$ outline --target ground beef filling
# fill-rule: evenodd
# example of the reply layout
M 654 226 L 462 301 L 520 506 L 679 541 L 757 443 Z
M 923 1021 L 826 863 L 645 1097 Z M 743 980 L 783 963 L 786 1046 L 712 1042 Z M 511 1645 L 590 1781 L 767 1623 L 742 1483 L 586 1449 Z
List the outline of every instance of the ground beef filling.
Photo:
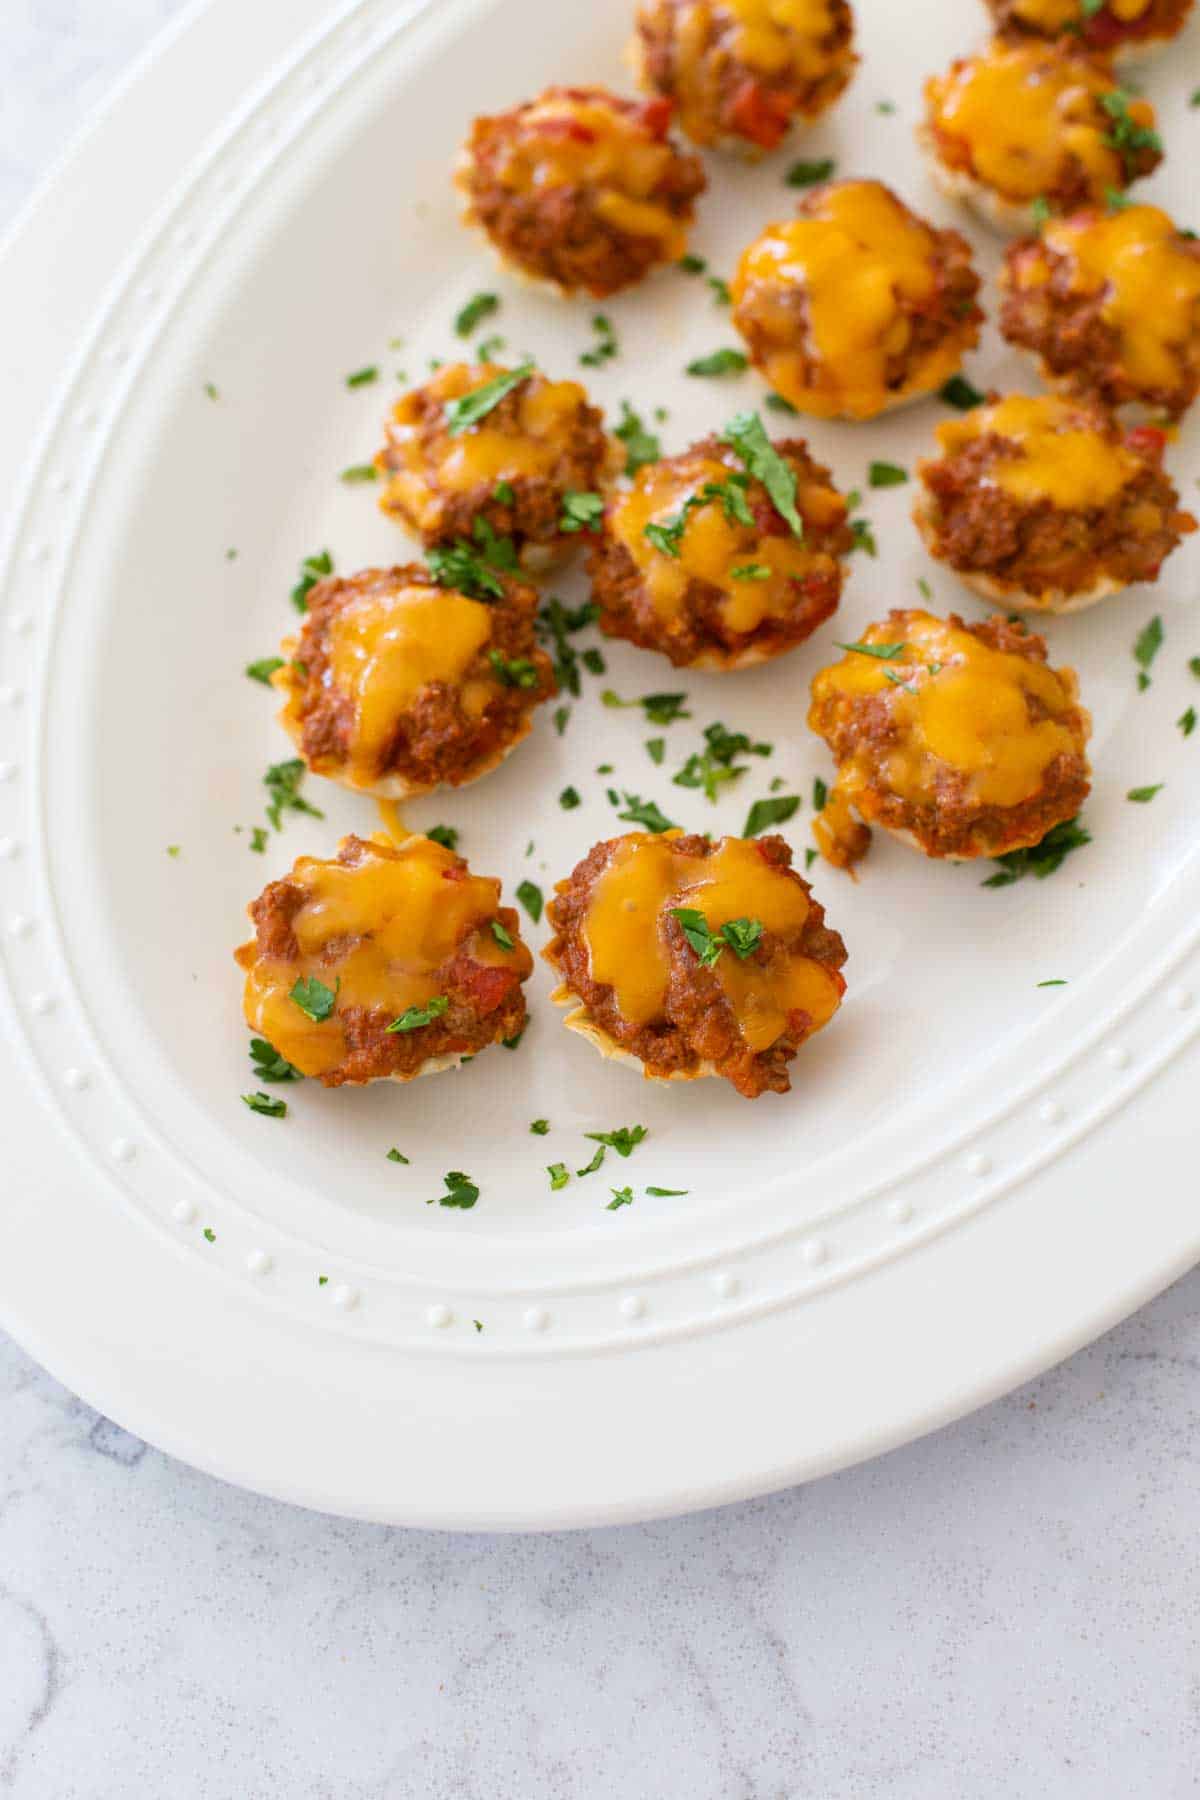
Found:
M 1086 736 L 1080 714 L 1078 753 L 1056 757 L 1046 769 L 1038 792 L 1015 807 L 983 806 L 969 795 L 970 777 L 945 764 L 936 771 L 932 800 L 919 805 L 896 794 L 887 782 L 887 760 L 903 739 L 884 694 L 865 696 L 850 705 L 842 695 L 829 701 L 821 718 L 810 718 L 813 729 L 827 741 L 839 765 L 868 753 L 876 771 L 864 792 L 855 794 L 855 806 L 871 824 L 914 836 L 925 854 L 933 858 L 996 856 L 1015 846 L 1039 842 L 1053 826 L 1075 816 L 1090 791 L 1090 770 L 1082 747 Z M 1046 639 L 999 615 L 982 623 L 965 625 L 959 616 L 950 614 L 948 624 L 966 630 L 993 649 L 1043 663 L 1047 661 Z M 1025 695 L 1031 725 L 1046 715 L 1037 696 Z M 906 614 L 890 614 L 896 621 L 896 638 L 904 637 Z
M 562 532 L 564 496 L 569 492 L 595 492 L 608 486 L 616 456 L 599 407 L 581 404 L 564 430 L 551 467 L 545 474 L 514 474 L 501 482 L 489 480 L 466 489 L 442 487 L 440 469 L 461 438 L 452 438 L 447 430 L 444 398 L 426 387 L 407 395 L 405 406 L 415 414 L 427 499 L 420 519 L 385 488 L 380 504 L 430 547 L 462 540 L 479 544 L 482 528 L 475 523 L 479 519 L 498 538 L 509 538 L 518 553 L 530 543 L 556 550 L 574 546 L 581 534 Z M 489 434 L 505 434 L 518 443 L 525 435 L 520 416 L 522 396 L 529 386 L 526 382 L 506 396 L 487 414 L 484 424 Z M 375 461 L 384 477 L 409 466 L 393 443 L 389 440 Z M 544 384 L 544 377 L 534 375 L 529 382 Z
M 1038 354 L 1050 375 L 1067 380 L 1076 391 L 1097 398 L 1111 408 L 1137 401 L 1178 418 L 1186 411 L 1200 390 L 1200 337 L 1180 355 L 1180 381 L 1172 386 L 1149 386 L 1133 379 L 1123 363 L 1120 333 L 1104 314 L 1107 300 L 1106 290 L 1079 291 L 1075 287 L 1074 259 L 1055 252 L 1050 245 L 1022 243 L 1010 247 L 1007 258 L 1007 277 L 1000 316 L 1001 333 L 1008 341 Z M 1049 267 L 1049 279 L 1027 287 L 1020 286 L 1020 268 L 1031 259 Z M 1187 253 L 1200 260 L 1200 245 L 1187 242 Z
M 847 0 L 834 0 L 830 30 L 813 49 L 824 65 L 821 72 L 804 81 L 792 67 L 770 72 L 755 68 L 736 57 L 729 22 L 718 16 L 711 21 L 707 39 L 701 46 L 694 45 L 694 0 L 650 0 L 639 9 L 638 28 L 643 84 L 679 103 L 682 127 L 694 141 L 708 147 L 729 138 L 741 138 L 766 151 L 778 147 L 797 115 L 811 120 L 827 109 L 847 85 L 855 64 L 852 52 L 853 18 Z M 679 50 L 681 34 L 688 34 L 688 60 L 681 70 Z
M 559 885 L 546 913 L 555 935 L 544 952 L 561 974 L 563 985 L 583 1003 L 592 1020 L 623 1050 L 640 1060 L 650 1076 L 694 1075 L 707 1062 L 745 1098 L 791 1089 L 786 1067 L 813 1024 L 806 1012 L 792 1015 L 787 1031 L 765 1051 L 754 1054 L 743 1040 L 728 1000 L 714 971 L 700 965 L 675 919 L 667 915 L 661 927 L 671 969 L 661 1017 L 643 1026 L 630 1023 L 620 1011 L 612 987 L 593 981 L 583 927 L 595 888 L 620 838 L 599 843 Z M 766 962 L 782 951 L 798 952 L 837 972 L 847 959 L 842 937 L 825 925 L 823 908 L 810 894 L 810 912 L 799 935 L 788 938 L 766 932 L 755 956 Z M 756 841 L 764 860 L 778 868 L 791 870 L 792 851 L 783 838 L 772 834 Z M 688 835 L 673 840 L 672 849 L 690 858 L 706 855 L 713 848 L 706 836 Z M 807 883 L 794 877 L 809 892 Z
M 633 233 L 604 218 L 596 206 L 596 192 L 588 185 L 561 185 L 522 194 L 504 183 L 499 174 L 511 144 L 526 130 L 523 107 L 492 118 L 478 118 L 473 125 L 462 184 L 468 197 L 471 221 L 482 226 L 502 256 L 538 280 L 548 281 L 568 292 L 582 290 L 600 299 L 636 282 L 664 258 L 660 237 Z M 684 226 L 693 218 L 695 201 L 708 182 L 698 157 L 676 152 L 648 199 Z M 665 142 L 670 105 L 657 100 L 641 105 L 612 98 L 612 108 L 628 117 L 642 116 L 648 138 Z
M 794 602 L 784 614 L 766 616 L 751 632 L 731 631 L 722 613 L 727 592 L 713 583 L 693 577 L 688 581 L 677 615 L 667 618 L 655 607 L 643 573 L 627 549 L 609 530 L 603 530 L 590 546 L 588 564 L 593 599 L 600 608 L 599 625 L 606 634 L 667 655 L 675 666 L 688 666 L 710 650 L 732 658 L 751 649 L 773 656 L 805 640 L 838 607 L 844 578 L 840 560 L 852 551 L 855 539 L 843 511 L 834 523 L 817 521 L 804 513 L 803 492 L 805 485 L 832 487 L 832 472 L 809 456 L 803 439 L 777 441 L 774 447 L 797 473 L 797 507 L 805 523 L 804 545 L 835 560 L 832 567 L 793 581 Z M 743 527 L 737 559 L 751 565 L 764 538 L 789 536 L 790 529 L 761 483 L 752 480 L 745 491 L 755 527 Z M 730 456 L 710 437 L 673 460 L 685 478 L 691 461 Z M 735 471 L 742 465 L 731 458 L 728 466 Z
M 494 1043 L 519 1037 L 528 1019 L 522 983 L 530 974 L 533 960 L 520 940 L 520 920 L 514 909 L 500 907 L 494 915 L 518 946 L 507 967 L 477 963 L 465 944 L 431 976 L 434 990 L 449 1000 L 448 1010 L 429 1024 L 408 1032 L 388 1032 L 395 1015 L 388 1008 L 339 1007 L 336 1014 L 346 1040 L 346 1056 L 335 1068 L 316 1077 L 327 1087 L 356 1084 L 387 1077 L 412 1078 L 430 1060 L 452 1055 L 472 1055 Z M 287 876 L 269 884 L 250 908 L 258 956 L 275 961 L 295 960 L 300 973 L 299 951 L 291 922 L 308 897 L 302 886 Z M 362 939 L 341 937 L 326 944 L 318 965 L 327 972 L 327 986 L 335 986 L 338 964 Z M 340 844 L 337 861 L 352 867 L 374 848 L 353 835 Z M 467 867 L 459 860 L 460 880 Z
M 991 432 L 978 437 L 951 456 L 922 465 L 920 477 L 937 503 L 932 552 L 961 572 L 990 576 L 1016 590 L 1036 596 L 1046 592 L 1083 593 L 1105 578 L 1123 585 L 1156 579 L 1163 561 L 1195 523 L 1178 509 L 1178 492 L 1156 460 L 1147 459 L 1114 499 L 1102 507 L 1081 511 L 1064 510 L 1049 500 L 1030 502 L 1013 496 L 987 478 L 996 461 L 1013 457 L 1013 442 Z M 1140 427 L 1127 438 L 1131 448 L 1161 446 L 1162 434 Z
M 489 604 L 490 639 L 463 677 L 491 679 L 495 691 L 480 715 L 466 711 L 461 684 L 435 680 L 423 688 L 412 705 L 396 718 L 394 730 L 374 772 L 376 780 L 398 775 L 415 787 L 455 786 L 471 779 L 494 761 L 498 754 L 525 734 L 532 709 L 556 692 L 552 663 L 533 635 L 539 598 L 531 587 L 506 581 L 504 597 Z M 306 759 L 317 772 L 330 773 L 350 761 L 356 726 L 356 698 L 334 687 L 328 634 L 330 622 L 345 606 L 375 588 L 396 590 L 408 584 L 427 584 L 428 573 L 420 564 L 386 570 L 367 570 L 347 579 L 330 578 L 318 584 L 308 595 L 308 609 L 292 663 L 298 685 L 296 707 L 301 726 L 301 748 Z M 496 682 L 491 651 L 510 663 L 531 664 L 536 679 L 530 688 Z

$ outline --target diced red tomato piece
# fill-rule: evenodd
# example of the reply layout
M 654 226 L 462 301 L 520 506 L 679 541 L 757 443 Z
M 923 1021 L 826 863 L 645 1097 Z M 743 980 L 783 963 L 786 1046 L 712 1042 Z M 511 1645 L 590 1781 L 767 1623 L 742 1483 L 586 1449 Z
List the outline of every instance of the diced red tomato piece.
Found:
M 784 93 L 766 87 L 752 78 L 746 78 L 735 91 L 729 110 L 730 124 L 738 134 L 768 150 L 777 147 L 786 133 L 792 118 L 792 103 Z

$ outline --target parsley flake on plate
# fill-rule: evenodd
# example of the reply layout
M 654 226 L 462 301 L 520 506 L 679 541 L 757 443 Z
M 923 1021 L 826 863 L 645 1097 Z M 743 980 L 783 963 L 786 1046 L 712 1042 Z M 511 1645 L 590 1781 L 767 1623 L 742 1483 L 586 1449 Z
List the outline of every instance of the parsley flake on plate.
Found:
M 1163 643 L 1165 635 L 1161 616 L 1155 614 L 1138 633 L 1133 648 L 1134 660 L 1138 666 L 1137 685 L 1139 691 L 1145 691 L 1150 685 L 1149 671 Z
M 581 365 L 588 367 L 600 367 L 607 361 L 614 359 L 619 354 L 619 344 L 611 321 L 605 314 L 594 314 L 591 322 L 596 336 L 596 341 L 590 349 L 580 354 L 579 361 Z
M 836 165 L 832 157 L 812 161 L 800 160 L 791 165 L 784 178 L 787 185 L 796 188 L 803 188 L 820 184 L 832 178 Z
M 340 472 L 339 479 L 344 483 L 349 485 L 369 483 L 376 481 L 379 473 L 374 463 L 369 462 L 348 466 Z
M 624 792 L 623 797 L 625 804 L 625 810 L 618 813 L 618 818 L 623 821 L 641 825 L 647 830 L 655 834 L 659 834 L 676 828 L 675 823 L 665 816 L 653 800 L 644 800 L 639 796 Z
M 542 916 L 544 903 L 542 891 L 538 885 L 525 878 L 516 889 L 517 898 L 524 907 L 535 924 L 539 922 Z
M 689 718 L 693 716 L 685 709 L 688 695 L 684 693 L 657 693 L 643 696 L 630 700 L 624 700 L 611 689 L 605 689 L 601 695 L 602 703 L 608 708 L 617 708 L 642 706 L 647 722 L 658 725 L 668 725 L 681 718 Z
M 267 686 L 271 686 L 270 677 L 275 671 L 284 666 L 284 659 L 276 655 L 259 659 L 246 665 L 244 671 L 245 675 L 255 681 Z
M 577 1176 L 581 1178 L 598 1170 L 605 1160 L 606 1150 L 605 1146 L 600 1145 L 594 1153 L 590 1161 L 583 1167 L 576 1171 Z
M 749 365 L 745 352 L 729 347 L 723 347 L 687 363 L 684 373 L 694 377 L 721 377 L 743 373 Z
M 564 810 L 573 810 L 581 806 L 581 798 L 576 788 L 569 785 L 559 793 L 559 805 Z
M 426 1026 L 444 1015 L 449 1009 L 449 1000 L 447 996 L 435 995 L 422 1005 L 412 1004 L 396 1019 L 392 1021 L 386 1029 L 388 1033 L 406 1033 Z
M 386 1160 L 398 1164 L 409 1165 L 410 1159 L 405 1155 L 396 1147 L 391 1147 L 386 1154 Z
M 1195 729 L 1197 722 L 1197 714 L 1194 706 L 1190 705 L 1175 723 L 1185 737 L 1190 736 Z
M 647 1137 L 649 1129 L 641 1125 L 635 1125 L 628 1127 L 620 1127 L 608 1132 L 588 1132 L 584 1134 L 587 1139 L 606 1147 L 613 1148 L 620 1157 L 627 1158 L 635 1147 Z
M 265 811 L 269 822 L 276 831 L 282 830 L 282 815 L 285 810 L 293 811 L 323 820 L 324 814 L 305 799 L 298 790 L 307 770 L 302 758 L 294 758 L 269 767 L 263 777 L 263 783 L 271 797 Z
M 884 461 L 872 461 L 869 466 L 868 473 L 869 486 L 878 489 L 887 488 L 905 484 L 908 480 L 908 472 L 899 465 Z
M 1030 874 L 1041 880 L 1054 873 L 1070 853 L 1092 842 L 1091 835 L 1076 817 L 1055 825 L 1037 845 L 1008 852 L 994 859 L 999 871 L 981 883 L 985 888 L 1000 888 L 1013 884 Z
M 954 375 L 939 389 L 939 397 L 947 404 L 961 411 L 971 410 L 982 403 L 985 396 L 961 375 Z
M 548 1134 L 550 1129 L 550 1124 L 548 1120 L 543 1118 L 539 1118 L 532 1121 L 529 1128 L 531 1133 L 535 1135 L 544 1136 Z
M 607 1205 L 606 1210 L 617 1210 L 622 1207 L 632 1205 L 633 1201 L 633 1195 L 631 1187 L 627 1186 L 623 1188 L 611 1190 L 613 1197 Z
M 456 850 L 460 835 L 458 829 L 445 825 L 435 825 L 424 834 L 427 838 L 452 852 Z
M 645 1192 L 647 1196 L 658 1197 L 678 1197 L 687 1195 L 690 1190 L 674 1190 L 659 1186 L 647 1186 Z
M 272 1096 L 260 1090 L 249 1094 L 243 1094 L 241 1097 L 245 1105 L 254 1113 L 273 1118 L 285 1118 L 288 1110 L 286 1101 L 277 1096 Z
M 760 799 L 754 802 L 749 811 L 742 833 L 743 837 L 754 838 L 773 826 L 785 823 L 793 817 L 801 803 L 798 795 L 779 795 L 774 797 Z
M 625 475 L 632 476 L 642 467 L 659 459 L 661 452 L 660 438 L 647 430 L 638 414 L 633 410 L 628 401 L 621 400 L 621 421 L 614 427 L 614 436 L 624 445 L 626 456 Z
M 425 1203 L 432 1205 L 436 1202 L 440 1206 L 465 1210 L 473 1208 L 479 1197 L 479 1189 L 469 1176 L 460 1171 L 450 1171 L 444 1175 L 443 1180 L 446 1191 Z
M 374 383 L 378 378 L 378 366 L 370 365 L 348 374 L 345 378 L 345 385 L 349 388 L 355 388 Z
M 1140 804 L 1146 804 L 1153 800 L 1166 784 L 1158 783 L 1150 785 L 1134 788 L 1128 791 L 1126 795 L 1126 800 Z
M 454 320 L 454 330 L 457 336 L 464 338 L 469 337 L 479 323 L 499 310 L 500 302 L 498 295 L 491 292 L 479 292 L 470 298 L 457 313 Z
M 547 1172 L 550 1178 L 550 1186 L 552 1191 L 557 1191 L 566 1186 L 570 1178 L 570 1172 L 566 1165 L 561 1162 L 557 1162 L 547 1166 Z
M 250 1041 L 249 1052 L 254 1072 L 260 1080 L 272 1083 L 304 1079 L 302 1072 L 278 1053 L 267 1040 L 253 1036 Z

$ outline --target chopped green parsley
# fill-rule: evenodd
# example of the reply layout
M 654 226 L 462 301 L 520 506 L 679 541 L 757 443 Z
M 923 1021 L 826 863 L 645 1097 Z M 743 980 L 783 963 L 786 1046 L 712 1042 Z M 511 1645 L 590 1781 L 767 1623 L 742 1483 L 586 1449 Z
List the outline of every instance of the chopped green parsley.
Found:
M 516 889 L 517 898 L 525 908 L 534 923 L 538 923 L 542 915 L 544 903 L 542 891 L 538 885 L 525 878 Z
M 334 565 L 331 553 L 325 550 L 302 559 L 300 573 L 300 578 L 291 591 L 292 603 L 300 613 L 307 612 L 307 597 L 311 590 L 319 581 L 333 572 Z
M 502 373 L 463 396 L 448 402 L 445 408 L 446 428 L 450 436 L 458 435 L 475 425 L 485 417 L 534 372 L 535 365 L 532 360 L 525 360 L 514 370 Z
M 665 816 L 654 801 L 647 801 L 638 796 L 626 792 L 622 795 L 625 803 L 625 810 L 618 813 L 618 818 L 623 821 L 641 825 L 651 833 L 659 834 L 676 828 L 675 823 Z
M 396 1019 L 392 1021 L 386 1029 L 388 1033 L 406 1033 L 426 1026 L 444 1015 L 449 1009 L 449 998 L 438 994 L 422 1005 L 411 1005 Z
M 249 1094 L 243 1094 L 241 1097 L 245 1105 L 254 1113 L 273 1118 L 285 1118 L 288 1110 L 286 1101 L 277 1096 L 272 1096 L 260 1090 Z
M 246 676 L 255 681 L 267 686 L 271 685 L 270 678 L 273 673 L 284 666 L 284 659 L 276 656 L 262 658 L 245 666 L 244 672 Z
M 443 1180 L 446 1191 L 430 1200 L 425 1204 L 437 1204 L 446 1207 L 468 1210 L 474 1207 L 479 1197 L 479 1189 L 469 1176 L 460 1171 L 450 1171 L 444 1175 Z
M 611 321 L 605 314 L 595 314 L 592 320 L 593 329 L 596 335 L 596 340 L 592 347 L 580 354 L 579 363 L 586 367 L 600 367 L 606 362 L 615 358 L 619 352 L 619 344 Z
M 784 178 L 787 185 L 797 188 L 803 188 L 820 184 L 832 178 L 836 165 L 832 157 L 812 161 L 800 160 L 790 166 Z
M 696 377 L 721 377 L 744 372 L 748 366 L 748 358 L 744 352 L 733 348 L 723 347 L 690 362 L 685 368 L 685 374 Z
M 657 460 L 661 454 L 661 446 L 658 437 L 646 429 L 641 418 L 624 399 L 621 403 L 621 419 L 614 429 L 614 435 L 624 445 L 626 456 L 625 475 L 632 476 L 642 467 Z
M 754 802 L 749 811 L 742 833 L 743 837 L 754 838 L 773 826 L 785 823 L 793 817 L 801 803 L 798 795 L 779 795 L 774 797 L 761 799 Z
M 873 488 L 886 488 L 905 484 L 908 480 L 908 473 L 903 467 L 886 461 L 872 461 L 869 466 L 868 475 L 869 485 Z
M 373 383 L 378 379 L 378 366 L 370 365 L 348 374 L 345 378 L 345 385 L 349 388 L 355 388 Z
M 249 1052 L 254 1072 L 260 1080 L 272 1083 L 304 1079 L 302 1072 L 278 1053 L 267 1040 L 257 1037 L 251 1037 Z
M 995 859 L 999 871 L 980 884 L 990 888 L 1007 887 L 1031 874 L 1041 880 L 1056 871 L 1068 855 L 1092 841 L 1090 834 L 1076 818 L 1055 825 L 1037 845 L 1008 852 Z
M 501 303 L 497 294 L 489 292 L 479 292 L 464 304 L 455 317 L 454 322 L 454 332 L 460 337 L 465 338 L 470 336 L 478 324 L 498 310 Z

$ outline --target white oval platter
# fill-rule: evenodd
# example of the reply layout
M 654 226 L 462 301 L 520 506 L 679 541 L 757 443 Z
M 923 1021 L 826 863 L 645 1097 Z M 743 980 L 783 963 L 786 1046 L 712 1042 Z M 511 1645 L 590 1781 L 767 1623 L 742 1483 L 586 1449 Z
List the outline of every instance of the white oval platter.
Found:
M 570 7 L 539 0 L 303 0 L 259 8 L 211 0 L 158 45 L 39 195 L 3 254 L 7 419 L 0 459 L 11 515 L 0 579 L 0 1110 L 7 1156 L 0 1230 L 0 1319 L 54 1373 L 132 1431 L 223 1478 L 331 1511 L 423 1526 L 530 1528 L 647 1518 L 767 1491 L 879 1452 L 976 1406 L 1100 1332 L 1197 1260 L 1197 755 L 1176 722 L 1198 695 L 1197 549 L 1173 557 L 1160 584 L 1049 627 L 1054 660 L 1076 665 L 1096 722 L 1090 844 L 1050 879 L 985 890 L 982 868 L 937 866 L 880 841 L 857 884 L 817 867 L 816 889 L 851 950 L 843 1014 L 793 1065 L 794 1093 L 749 1105 L 721 1084 L 646 1085 L 561 1028 L 539 963 L 525 1041 L 437 1080 L 346 1093 L 291 1087 L 286 1121 L 253 1117 L 238 1096 L 254 1086 L 230 949 L 245 935 L 244 904 L 295 857 L 378 825 L 369 803 L 309 779 L 324 820 L 294 820 L 255 855 L 264 768 L 288 753 L 269 695 L 241 674 L 294 620 L 287 597 L 303 557 L 328 546 L 339 569 L 406 558 L 412 547 L 338 471 L 370 458 L 398 381 L 455 352 L 453 314 L 479 288 L 502 296 L 493 328 L 556 374 L 577 373 L 596 308 L 543 298 L 499 275 L 457 221 L 447 175 L 466 122 L 560 79 L 624 85 L 625 0 Z M 938 609 L 982 610 L 924 555 L 908 518 L 911 488 L 866 491 L 871 458 L 913 465 L 944 411 L 935 401 L 872 427 L 794 422 L 873 521 L 879 558 L 858 557 L 838 619 L 773 667 L 689 680 L 658 658 L 607 643 L 561 736 L 545 716 L 520 751 L 479 787 L 413 805 L 412 824 L 453 823 L 474 869 L 550 888 L 616 820 L 606 787 L 651 797 L 686 827 L 735 830 L 775 777 L 805 801 L 787 831 L 799 854 L 809 841 L 812 781 L 830 768 L 804 724 L 808 680 L 831 646 L 930 580 Z M 758 169 L 713 162 L 694 247 L 725 275 L 747 236 L 794 201 L 782 175 L 794 155 L 835 157 L 840 172 L 885 175 L 919 210 L 958 224 L 925 177 L 911 138 L 923 77 L 983 35 L 982 7 L 859 0 L 862 68 L 830 120 Z M 757 379 L 689 380 L 683 364 L 733 337 L 705 284 L 672 269 L 608 305 L 621 353 L 587 378 L 605 407 L 666 408 L 659 434 L 673 451 L 763 395 Z M 1146 193 L 1186 214 L 1199 118 L 1183 50 L 1146 71 L 1169 154 Z M 670 780 L 713 719 L 774 745 L 716 804 Z M 647 1126 L 636 1151 L 552 1193 L 545 1165 L 588 1162 L 587 1131 Z M 688 717 L 660 730 L 598 699 L 606 685 L 624 697 L 686 689 Z M 1032 385 L 1029 369 L 989 332 L 968 371 L 980 386 Z M 473 1175 L 482 1199 L 463 1214 L 427 1204 L 451 1167 Z M 1147 691 L 1138 692 L 1132 640 L 1155 613 L 1166 632 Z M 1178 485 L 1193 496 L 1200 460 L 1194 424 L 1169 451 Z M 990 287 L 999 247 L 969 225 Z M 348 389 L 345 374 L 368 364 L 380 380 Z M 1128 788 L 1157 783 L 1152 805 L 1129 804 Z M 611 1190 L 629 1183 L 636 1203 L 610 1212 Z

